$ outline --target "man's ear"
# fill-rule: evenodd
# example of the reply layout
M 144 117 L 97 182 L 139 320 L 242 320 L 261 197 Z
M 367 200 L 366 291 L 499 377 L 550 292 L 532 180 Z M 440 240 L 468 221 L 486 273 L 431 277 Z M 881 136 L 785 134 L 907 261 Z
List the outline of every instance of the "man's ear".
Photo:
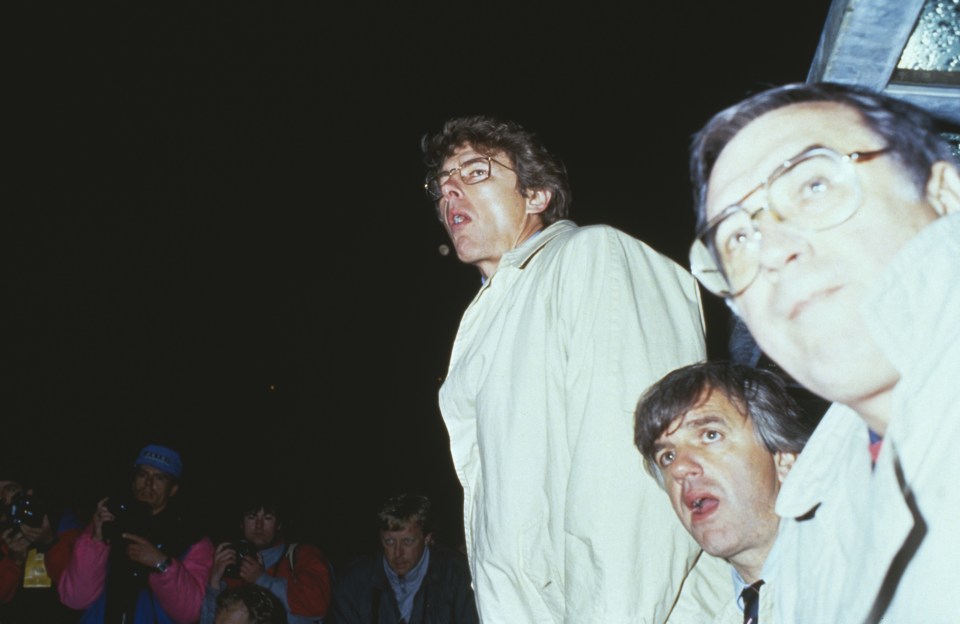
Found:
M 426 545 L 432 545 L 433 543 L 433 532 L 429 533 L 425 536 L 424 541 Z
M 937 161 L 931 168 L 931 174 L 926 189 L 926 198 L 940 216 L 960 212 L 960 170 L 955 164 L 944 161 Z
M 552 191 L 545 189 L 539 189 L 537 190 L 529 190 L 525 199 L 527 214 L 540 214 L 548 207 L 552 196 Z
M 778 451 L 773 457 L 779 482 L 782 484 L 797 459 L 797 454 L 792 452 L 786 452 Z

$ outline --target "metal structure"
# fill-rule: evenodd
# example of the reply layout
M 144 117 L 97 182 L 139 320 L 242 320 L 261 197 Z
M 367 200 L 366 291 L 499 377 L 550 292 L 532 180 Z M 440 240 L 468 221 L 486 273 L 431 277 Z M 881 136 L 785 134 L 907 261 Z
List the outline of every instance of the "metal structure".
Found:
M 862 85 L 920 105 L 940 117 L 960 126 L 960 0 L 833 0 L 808 77 L 808 81 L 828 81 Z

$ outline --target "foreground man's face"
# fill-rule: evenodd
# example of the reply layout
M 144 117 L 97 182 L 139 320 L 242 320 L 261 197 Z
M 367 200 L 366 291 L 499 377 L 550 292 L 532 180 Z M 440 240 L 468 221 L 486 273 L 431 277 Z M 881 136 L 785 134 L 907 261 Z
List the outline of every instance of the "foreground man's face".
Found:
M 745 292 L 732 301 L 761 348 L 805 387 L 828 399 L 859 407 L 894 387 L 899 377 L 865 328 L 861 308 L 879 276 L 896 252 L 937 216 L 892 157 L 884 155 L 854 167 L 863 196 L 858 210 L 848 221 L 824 231 L 808 231 L 766 216 L 758 221 L 762 237 L 760 274 Z M 885 148 L 884 142 L 864 125 L 855 109 L 832 103 L 808 103 L 788 106 L 761 116 L 741 131 L 723 150 L 710 177 L 707 204 L 708 219 L 739 200 L 784 161 L 813 146 L 829 147 L 842 154 Z

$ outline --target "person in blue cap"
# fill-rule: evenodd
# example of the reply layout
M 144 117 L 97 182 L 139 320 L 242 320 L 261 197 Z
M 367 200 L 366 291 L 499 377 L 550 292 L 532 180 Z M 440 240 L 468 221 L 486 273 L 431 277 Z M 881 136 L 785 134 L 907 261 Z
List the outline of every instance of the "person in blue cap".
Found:
M 166 446 L 151 444 L 141 449 L 135 461 L 131 496 L 102 498 L 99 502 L 90 525 L 77 539 L 72 558 L 59 582 L 60 599 L 69 607 L 85 610 L 79 624 L 137 624 L 149 622 L 162 624 L 194 622 L 199 618 L 205 583 L 212 563 L 213 543 L 184 520 L 175 502 L 184 466 L 178 452 Z

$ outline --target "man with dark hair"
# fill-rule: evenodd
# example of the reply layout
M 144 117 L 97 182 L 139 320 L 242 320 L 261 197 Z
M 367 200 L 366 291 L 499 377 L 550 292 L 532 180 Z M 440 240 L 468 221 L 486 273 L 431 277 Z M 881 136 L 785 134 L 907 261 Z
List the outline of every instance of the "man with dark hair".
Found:
M 427 170 L 426 191 L 461 261 L 479 269 L 483 285 L 462 318 L 439 403 L 450 436 L 452 456 L 463 488 L 466 540 L 480 614 L 485 622 L 663 622 L 667 617 L 701 549 L 678 524 L 654 482 L 640 471 L 640 459 L 630 443 L 633 407 L 644 388 L 670 370 L 704 358 L 705 348 L 699 293 L 694 279 L 678 265 L 637 240 L 606 225 L 579 227 L 568 219 L 571 195 L 564 165 L 530 133 L 515 123 L 480 117 L 449 120 L 439 134 L 422 139 Z
M 217 596 L 214 624 L 288 624 L 287 611 L 284 606 L 274 593 L 258 585 L 247 584 L 228 589 Z
M 474 624 L 479 623 L 467 565 L 460 554 L 434 542 L 431 518 L 431 503 L 426 496 L 403 494 L 385 501 L 378 513 L 382 554 L 375 557 L 363 557 L 351 563 L 338 582 L 329 622 L 333 624 Z
M 183 466 L 179 452 L 165 446 L 150 443 L 140 451 L 135 461 L 131 497 L 121 496 L 104 498 L 99 501 L 91 523 L 76 539 L 72 557 L 61 578 L 58 587 L 62 601 L 71 608 L 85 609 L 79 624 L 105 624 L 158 622 L 162 624 L 195 622 L 199 618 L 205 584 L 213 558 L 213 545 L 176 506 L 175 497 L 179 492 Z
M 661 482 L 681 523 L 707 553 L 731 563 L 734 590 L 717 621 L 743 623 L 752 602 L 756 607 L 760 622 L 773 622 L 770 584 L 777 582 L 769 568 L 780 521 L 773 509 L 780 486 L 811 433 L 810 420 L 804 418 L 779 377 L 769 372 L 727 362 L 710 362 L 687 366 L 673 371 L 648 389 L 639 402 L 635 417 L 635 443 L 643 456 L 648 470 Z
M 240 540 L 218 544 L 216 549 L 205 595 L 201 624 L 212 624 L 219 594 L 227 588 L 252 584 L 261 586 L 273 593 L 285 608 L 290 624 L 322 624 L 331 600 L 331 575 L 328 561 L 321 550 L 314 545 L 302 543 L 290 543 L 285 539 L 283 529 L 283 516 L 276 501 L 268 494 L 253 494 L 242 507 L 239 525 Z
M 931 117 L 906 102 L 856 87 L 823 83 L 786 85 L 757 94 L 715 116 L 695 138 L 691 162 L 700 225 L 690 255 L 694 273 L 708 289 L 725 298 L 746 325 L 762 350 L 803 386 L 833 402 L 783 486 L 775 509 L 786 521 L 780 528 L 777 608 L 781 622 L 939 622 L 956 620 L 954 566 L 960 554 L 956 525 L 960 504 L 953 494 L 960 457 L 953 446 L 960 433 L 960 295 L 960 216 L 960 170 Z

